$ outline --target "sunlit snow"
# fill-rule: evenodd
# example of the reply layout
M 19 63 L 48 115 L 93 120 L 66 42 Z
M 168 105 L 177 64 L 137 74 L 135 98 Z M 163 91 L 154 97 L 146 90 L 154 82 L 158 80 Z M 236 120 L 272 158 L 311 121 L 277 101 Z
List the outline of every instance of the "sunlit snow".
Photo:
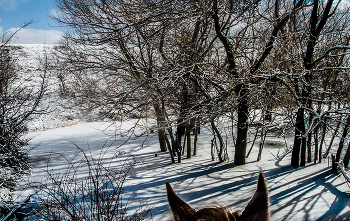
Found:
M 78 146 L 94 156 L 98 157 L 102 151 L 108 149 L 105 154 L 105 158 L 113 158 L 118 151 L 127 153 L 117 158 L 121 160 L 131 155 L 140 162 L 132 172 L 125 185 L 127 195 L 132 193 L 130 205 L 132 209 L 141 202 L 146 204 L 147 208 L 153 208 L 152 215 L 148 220 L 173 220 L 166 198 L 165 182 L 169 181 L 177 194 L 194 208 L 199 209 L 205 206 L 216 205 L 228 207 L 232 209 L 243 209 L 255 190 L 256 180 L 260 170 L 264 173 L 269 191 L 270 207 L 270 220 L 349 220 L 350 215 L 349 188 L 343 176 L 331 174 L 329 163 L 329 158 L 325 159 L 319 164 L 310 163 L 305 167 L 295 169 L 289 166 L 291 155 L 289 151 L 293 141 L 291 137 L 275 137 L 272 133 L 267 139 L 260 162 L 256 161 L 259 142 L 255 143 L 252 154 L 247 159 L 247 164 L 242 166 L 235 166 L 232 161 L 234 154 L 233 144 L 229 140 L 228 147 L 228 153 L 231 160 L 220 164 L 211 160 L 210 147 L 210 141 L 213 137 L 208 129 L 203 127 L 199 136 L 197 155 L 188 160 L 184 155 L 182 164 L 171 164 L 169 153 L 160 153 L 156 134 L 148 134 L 136 140 L 129 140 L 123 146 L 119 146 L 126 141 L 127 137 L 118 135 L 120 130 L 125 130 L 131 127 L 133 121 L 117 122 L 88 122 L 76 108 L 64 109 L 59 104 L 64 101 L 57 95 L 57 79 L 53 73 L 48 73 L 48 94 L 44 99 L 43 106 L 49 106 L 49 114 L 37 116 L 29 123 L 31 132 L 27 136 L 32 137 L 31 146 L 35 148 L 31 151 L 30 155 L 35 164 L 34 172 L 26 180 L 39 180 L 44 178 L 49 159 L 49 168 L 55 171 L 65 170 L 67 163 L 62 156 L 68 159 L 73 158 L 79 151 L 74 145 Z M 23 45 L 22 49 L 18 51 L 19 62 L 22 67 L 22 73 L 30 72 L 33 76 L 33 81 L 38 83 L 43 72 L 43 63 L 45 56 L 52 49 L 53 45 Z M 33 190 L 19 188 L 16 193 L 19 201 L 25 198 Z M 143 123 L 152 125 L 152 121 Z M 137 133 L 143 132 L 140 128 Z M 41 63 L 36 59 L 41 58 Z

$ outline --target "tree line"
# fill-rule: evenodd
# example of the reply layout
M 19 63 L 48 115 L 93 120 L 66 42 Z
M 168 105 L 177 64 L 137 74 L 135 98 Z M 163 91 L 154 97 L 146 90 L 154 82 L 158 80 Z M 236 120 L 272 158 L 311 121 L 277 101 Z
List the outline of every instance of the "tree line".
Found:
M 126 115 L 138 118 L 150 116 L 156 119 L 160 151 L 169 151 L 172 162 L 181 162 L 181 156 L 185 151 L 188 159 L 195 153 L 201 125 L 210 125 L 215 139 L 213 143 L 217 150 L 216 157 L 221 162 L 226 160 L 229 149 L 218 126 L 223 116 L 232 120 L 226 125 L 231 128 L 234 140 L 234 162 L 238 165 L 244 164 L 247 156 L 247 138 L 250 128 L 255 125 L 256 133 L 260 132 L 263 139 L 269 131 L 269 127 L 284 124 L 282 129 L 293 128 L 294 132 L 291 165 L 295 167 L 303 166 L 308 162 L 319 162 L 328 155 L 334 138 L 340 136 L 336 157 L 338 162 L 342 157 L 346 166 L 349 162 L 350 146 L 346 146 L 350 121 L 348 96 L 350 23 L 349 2 L 342 0 L 189 0 L 184 1 L 126 0 L 55 0 L 58 12 L 52 17 L 66 30 L 65 39 L 56 50 L 56 68 L 62 96 L 73 98 L 76 103 L 88 110 L 99 109 L 111 117 Z M 332 137 L 328 147 L 324 141 L 327 135 Z M 253 121 L 252 114 L 259 111 L 258 117 Z M 260 160 L 262 144 L 259 151 Z M 190 140 L 193 133 L 194 141 Z

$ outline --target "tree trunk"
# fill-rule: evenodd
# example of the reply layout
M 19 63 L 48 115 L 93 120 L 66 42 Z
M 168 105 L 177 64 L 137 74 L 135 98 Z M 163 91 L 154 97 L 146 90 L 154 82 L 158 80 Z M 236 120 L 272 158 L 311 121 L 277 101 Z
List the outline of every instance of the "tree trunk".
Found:
M 214 150 L 214 145 L 215 136 L 214 134 L 214 139 L 212 140 L 211 141 L 211 153 L 212 161 L 216 160 L 215 159 Z
M 334 154 L 331 154 L 332 168 L 332 172 L 335 174 L 337 174 L 337 163 L 336 165 L 337 161 L 336 162 L 335 158 Z
M 315 146 L 314 157 L 314 164 L 316 164 L 318 159 L 318 137 L 319 125 L 318 125 L 315 130 L 314 135 Z
M 301 143 L 302 143 L 302 136 L 304 133 L 303 127 L 304 123 L 304 110 L 303 108 L 299 108 L 297 114 L 295 130 L 294 145 L 292 151 L 291 165 L 294 167 L 299 167 Z
M 314 160 L 314 164 L 316 164 L 318 159 L 319 156 L 320 158 L 319 151 L 319 142 L 318 144 L 319 133 L 322 123 L 323 122 L 319 120 L 321 119 L 317 119 L 317 125 L 315 129 L 314 135 L 315 145 Z M 322 102 L 318 102 L 317 110 L 317 114 L 320 115 L 321 112 Z M 320 100 L 324 100 L 324 96 L 322 95 Z M 320 142 L 320 149 L 322 148 L 322 144 Z M 322 153 L 322 149 L 320 152 Z M 319 162 L 320 164 L 320 161 Z
M 158 129 L 158 136 L 160 147 L 161 152 L 165 152 L 167 151 L 166 140 L 165 130 L 163 129 Z
M 166 145 L 165 132 L 164 125 L 166 121 L 164 114 L 163 114 L 159 103 L 156 103 L 153 105 L 154 107 L 157 119 L 158 137 L 160 148 L 161 152 L 166 152 L 167 150 Z
M 308 163 L 312 162 L 312 146 L 311 148 L 312 140 L 312 136 L 313 134 L 311 130 L 308 135 L 307 142 L 307 161 Z M 313 113 L 309 113 L 309 127 L 311 126 L 314 116 L 314 114 Z
M 167 136 L 165 136 L 165 139 L 167 144 L 171 159 L 172 163 L 175 163 L 175 160 L 173 151 L 171 145 Z
M 341 115 L 338 120 L 338 122 L 335 130 L 332 136 L 331 140 L 325 153 L 323 157 L 324 158 L 326 158 L 328 155 L 332 146 L 333 142 L 335 138 L 338 133 L 340 126 L 342 122 L 341 122 L 342 120 Z
M 236 165 L 241 165 L 245 164 L 246 154 L 247 140 L 248 124 L 247 119 L 248 121 L 248 102 L 247 100 L 248 90 L 245 85 L 241 84 L 237 86 L 237 88 L 236 93 L 238 97 L 238 108 L 237 113 L 238 111 L 237 133 L 237 137 L 236 141 L 235 152 L 234 161 Z
M 223 155 L 224 151 L 224 147 L 225 145 L 222 137 L 219 131 L 215 125 L 214 120 L 211 120 L 211 126 L 212 128 L 219 140 L 219 144 L 220 146 L 218 152 L 218 156 L 220 164 L 222 162 L 224 162 L 225 158 Z
M 186 126 L 186 132 L 187 146 L 186 144 L 187 148 L 187 158 L 191 158 L 191 124 L 188 122 Z
M 197 146 L 198 136 L 198 132 L 199 128 L 197 127 L 196 126 L 194 130 L 195 134 L 193 135 L 195 135 L 194 139 L 193 154 L 194 155 L 198 154 L 197 153 Z
M 349 142 L 348 147 L 346 153 L 343 160 L 343 165 L 344 163 L 345 168 L 347 168 L 349 163 L 350 157 L 350 144 Z
M 336 155 L 336 162 L 339 162 L 341 153 L 342 152 L 345 140 L 346 136 L 347 138 L 348 131 L 350 124 L 350 115 L 348 115 L 347 118 L 343 131 L 342 136 L 340 140 L 338 149 Z
M 262 127 L 261 136 L 261 140 L 259 146 L 259 152 L 258 154 L 257 161 L 260 161 L 261 159 L 262 152 L 265 140 L 267 134 L 267 130 L 264 130 Z
M 181 151 L 180 146 L 177 140 L 178 139 L 175 139 L 172 133 L 172 130 L 169 126 L 168 131 L 169 135 L 171 139 L 173 155 L 175 155 L 175 153 L 177 154 L 178 158 L 178 163 L 181 163 Z
M 177 126 L 176 137 L 176 141 L 178 149 L 177 150 L 177 154 L 180 155 L 180 156 L 178 156 L 179 161 L 181 162 L 181 156 L 183 150 L 183 147 L 181 145 L 182 136 L 184 135 L 184 128 L 182 124 L 181 124 Z
M 300 166 L 305 166 L 306 164 L 306 139 L 305 137 L 302 137 L 301 149 L 301 153 Z M 303 127 L 304 131 L 304 135 L 305 133 L 305 124 L 303 124 L 304 128 Z
M 235 146 L 236 142 L 236 140 L 234 134 L 234 112 L 231 112 L 231 134 L 233 142 L 233 146 Z
M 319 151 L 319 163 L 321 163 L 322 157 L 322 149 L 324 141 L 326 134 L 326 132 L 327 126 L 325 122 L 323 122 L 322 125 L 322 131 L 320 144 Z
M 187 139 L 186 131 L 185 133 L 182 147 L 182 154 L 183 156 L 185 152 L 185 148 Z M 186 127 L 185 128 L 186 130 Z
M 256 130 L 256 132 L 251 146 L 246 156 L 246 158 L 248 158 L 251 152 L 254 145 L 259 131 L 259 126 Z
M 177 152 L 178 159 L 178 163 L 181 163 L 181 152 Z

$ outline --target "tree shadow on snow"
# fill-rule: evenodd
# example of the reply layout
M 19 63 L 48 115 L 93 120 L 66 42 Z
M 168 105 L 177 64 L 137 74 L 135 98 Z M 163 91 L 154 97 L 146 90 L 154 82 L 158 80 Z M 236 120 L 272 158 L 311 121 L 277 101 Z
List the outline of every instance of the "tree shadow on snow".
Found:
M 339 177 L 333 174 L 329 168 L 302 176 L 300 176 L 283 185 L 293 185 L 293 187 L 284 189 L 282 185 L 274 188 L 270 188 L 269 191 L 274 192 L 279 192 L 276 194 L 270 194 L 270 207 L 271 205 L 270 213 L 273 214 L 283 211 L 283 213 L 278 215 L 278 220 L 344 220 L 340 217 L 335 217 L 347 206 L 349 199 L 349 194 L 341 191 L 336 187 L 338 186 L 332 183 Z M 322 214 L 322 215 L 316 218 L 311 215 L 316 212 Z M 324 197 L 325 192 L 335 196 L 333 197 Z M 328 204 L 328 208 L 321 205 L 319 204 Z M 295 214 L 299 212 L 299 216 Z M 280 191 L 281 189 L 285 190 Z
M 311 170 L 295 169 L 290 166 L 285 166 L 279 168 L 264 172 L 269 191 L 271 220 L 344 220 L 348 220 L 349 212 L 337 217 L 335 214 L 339 214 L 348 206 L 349 196 L 346 192 L 340 191 L 336 185 L 343 185 L 333 183 L 339 176 L 332 174 L 329 168 L 314 171 L 310 173 L 305 172 Z M 228 208 L 240 208 L 248 202 L 255 189 L 258 171 L 251 171 L 246 174 L 239 176 L 232 174 L 235 177 L 229 178 L 219 178 L 217 176 L 209 177 L 219 173 L 231 172 L 229 170 L 235 167 L 233 163 L 221 164 L 212 163 L 204 165 L 200 168 L 186 170 L 174 176 L 167 177 L 163 176 L 133 185 L 126 185 L 128 191 L 146 190 L 147 194 L 143 193 L 133 196 L 131 200 L 138 199 L 151 202 L 154 201 L 152 213 L 154 216 L 170 212 L 166 197 L 165 185 L 165 181 L 175 184 L 175 191 L 179 193 L 180 197 L 192 205 L 199 205 L 200 207 L 213 205 L 208 202 L 229 196 L 233 193 L 232 197 L 229 202 L 223 202 Z M 180 190 L 176 191 L 177 184 L 195 178 L 203 177 L 212 179 L 197 183 L 192 185 L 187 183 L 186 191 Z M 331 194 L 330 198 L 324 198 L 324 193 Z M 279 182 L 280 178 L 289 177 L 283 182 Z M 290 175 L 294 173 L 301 173 L 297 175 Z M 132 177 L 138 179 L 142 179 L 142 177 Z M 215 186 L 215 182 L 220 183 Z

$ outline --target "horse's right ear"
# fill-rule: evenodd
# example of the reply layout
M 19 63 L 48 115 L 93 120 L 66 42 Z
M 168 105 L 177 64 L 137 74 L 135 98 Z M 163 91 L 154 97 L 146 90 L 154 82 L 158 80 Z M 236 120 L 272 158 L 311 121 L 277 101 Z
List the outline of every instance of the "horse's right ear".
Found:
M 169 182 L 166 182 L 167 194 L 168 202 L 170 207 L 172 211 L 174 216 L 174 220 L 177 221 L 190 220 L 191 217 L 193 217 L 196 211 L 189 206 L 188 204 L 175 194 Z
M 269 219 L 269 205 L 268 192 L 263 173 L 261 172 L 260 171 L 257 184 L 257 188 L 255 193 L 246 207 L 242 214 L 240 218 L 240 220 L 245 221 L 251 220 L 258 221 L 268 221 Z

